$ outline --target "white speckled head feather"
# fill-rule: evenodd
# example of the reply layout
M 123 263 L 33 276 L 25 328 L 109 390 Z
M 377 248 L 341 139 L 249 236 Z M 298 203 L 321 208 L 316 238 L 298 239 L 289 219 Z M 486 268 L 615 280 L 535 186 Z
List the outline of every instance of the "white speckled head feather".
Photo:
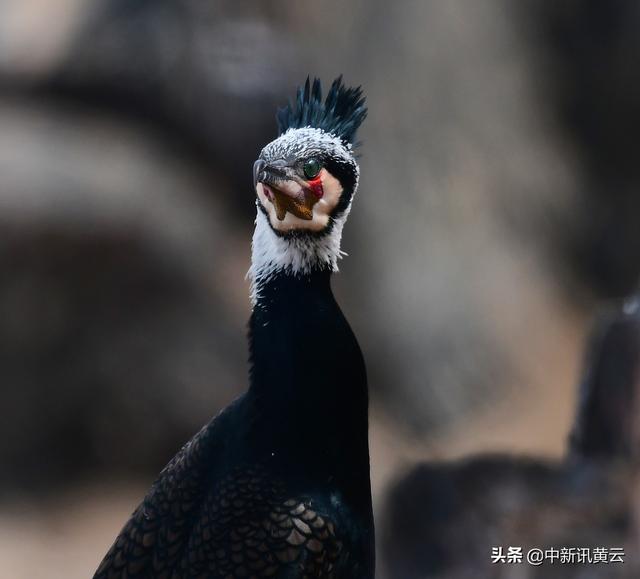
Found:
M 351 143 L 346 143 L 341 139 L 321 129 L 312 127 L 304 127 L 300 128 L 291 128 L 274 140 L 265 146 L 261 152 L 260 157 L 266 160 L 287 157 L 296 157 L 303 153 L 309 155 L 327 153 L 347 161 L 353 159 L 353 147 Z

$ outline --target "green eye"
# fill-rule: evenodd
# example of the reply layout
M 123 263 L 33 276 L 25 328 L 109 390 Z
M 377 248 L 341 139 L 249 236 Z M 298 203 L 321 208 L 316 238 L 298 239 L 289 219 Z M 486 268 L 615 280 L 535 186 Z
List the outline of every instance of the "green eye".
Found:
M 322 167 L 319 161 L 314 158 L 310 158 L 305 161 L 303 166 L 303 170 L 304 174 L 307 179 L 313 179 L 318 176 Z

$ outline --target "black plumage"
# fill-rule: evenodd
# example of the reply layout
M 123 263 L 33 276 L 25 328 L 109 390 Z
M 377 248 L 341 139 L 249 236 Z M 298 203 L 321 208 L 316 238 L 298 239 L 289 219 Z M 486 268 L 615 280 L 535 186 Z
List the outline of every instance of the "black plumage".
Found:
M 322 94 L 321 81 L 316 77 L 311 85 L 309 77 L 303 87 L 299 87 L 295 106 L 290 103 L 278 111 L 277 116 L 279 135 L 291 128 L 297 128 L 309 126 L 319 128 L 340 138 L 347 143 L 353 143 L 357 129 L 366 118 L 367 110 L 361 87 L 349 88 L 345 87 L 342 82 L 342 77 L 338 77 L 332 84 L 324 102 L 322 100 Z
M 570 438 L 570 453 L 573 458 L 627 461 L 638 458 L 638 443 L 640 432 L 638 426 L 638 390 L 640 383 L 640 296 L 628 301 L 625 309 L 606 313 L 600 317 L 592 334 L 585 358 L 585 368 L 579 392 L 579 404 L 575 422 Z
M 329 282 L 333 268 L 325 263 L 312 264 L 301 272 L 287 268 L 272 270 L 267 278 L 261 280 L 249 326 L 250 364 L 250 389 L 205 426 L 166 466 L 111 548 L 96 573 L 94 579 L 157 578 L 246 578 L 311 579 L 330 578 L 371 579 L 374 574 L 374 536 L 369 473 L 368 434 L 368 396 L 365 366 L 358 343 L 333 296 Z

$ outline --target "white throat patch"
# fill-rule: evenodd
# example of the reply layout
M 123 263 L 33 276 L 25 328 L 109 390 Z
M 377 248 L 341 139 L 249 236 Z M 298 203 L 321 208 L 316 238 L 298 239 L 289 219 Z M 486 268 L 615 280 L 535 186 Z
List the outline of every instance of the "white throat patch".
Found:
M 268 219 L 259 208 L 255 223 L 255 229 L 252 241 L 252 262 L 247 276 L 251 282 L 251 302 L 255 307 L 260 293 L 260 288 L 277 273 L 283 271 L 293 275 L 309 273 L 315 268 L 325 266 L 334 271 L 338 271 L 338 260 L 345 254 L 340 249 L 343 227 L 351 207 L 347 207 L 338 217 L 333 220 L 333 225 L 328 233 L 315 236 L 294 237 L 288 238 L 277 235 L 270 226 Z

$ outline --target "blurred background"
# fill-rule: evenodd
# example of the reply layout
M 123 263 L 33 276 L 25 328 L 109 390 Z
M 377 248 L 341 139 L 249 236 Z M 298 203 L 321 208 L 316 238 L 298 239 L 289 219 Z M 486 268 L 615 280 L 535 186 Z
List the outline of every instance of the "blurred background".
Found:
M 317 2 L 220 0 L 0 0 L 0 398 L 0 559 L 5 577 L 89 578 L 127 517 L 164 464 L 198 428 L 246 387 L 245 327 L 250 311 L 246 279 L 255 209 L 250 169 L 262 146 L 276 136 L 275 111 L 310 73 L 328 82 L 342 72 L 348 84 L 363 84 L 370 115 L 360 131 L 362 180 L 342 246 L 349 253 L 333 286 L 367 358 L 372 400 L 371 450 L 375 508 L 382 513 L 389 490 L 417 461 L 449 461 L 487 452 L 561 459 L 574 416 L 585 341 L 597 313 L 636 290 L 640 266 L 640 169 L 637 140 L 640 129 L 640 4 L 632 0 L 566 0 L 554 3 L 462 0 Z

